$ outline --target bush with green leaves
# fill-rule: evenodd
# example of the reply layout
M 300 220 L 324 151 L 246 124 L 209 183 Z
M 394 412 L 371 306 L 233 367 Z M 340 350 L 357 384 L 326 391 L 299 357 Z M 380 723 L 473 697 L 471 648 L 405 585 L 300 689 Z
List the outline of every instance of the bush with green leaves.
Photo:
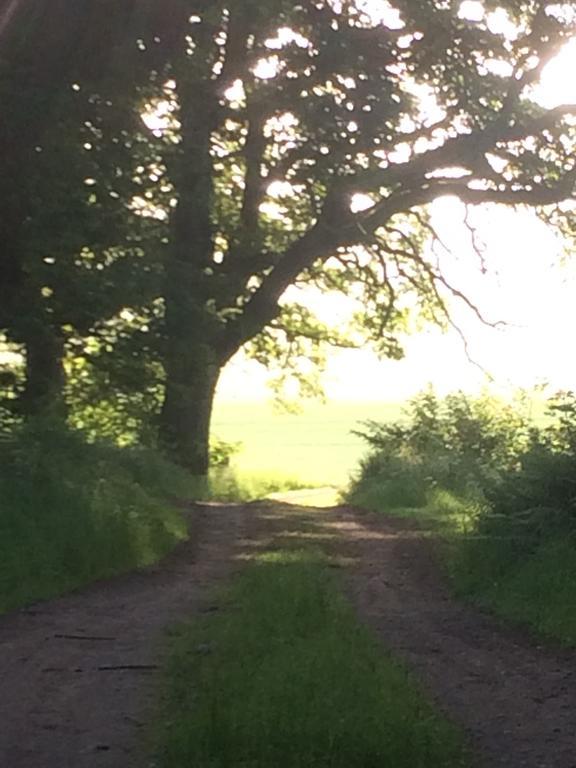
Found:
M 455 591 L 509 619 L 529 625 L 539 633 L 576 645 L 576 393 L 560 392 L 549 400 L 544 422 L 538 425 L 530 419 L 526 401 L 513 407 L 486 397 L 471 399 L 460 393 L 440 400 L 429 390 L 411 401 L 403 421 L 387 425 L 368 424 L 363 434 L 372 448 L 349 492 L 350 501 L 383 512 L 407 511 L 436 526 L 443 523 L 449 533 L 440 550 Z
M 459 391 L 441 400 L 431 388 L 411 400 L 401 420 L 386 424 L 368 422 L 357 433 L 367 441 L 371 450 L 361 465 L 359 474 L 351 489 L 351 498 L 356 501 L 375 494 L 385 506 L 396 508 L 423 508 L 438 494 L 438 489 L 452 492 L 474 500 L 483 499 L 489 490 L 499 485 L 505 475 L 514 468 L 529 439 L 529 422 L 525 408 L 514 407 L 487 395 L 472 399 Z
M 516 466 L 504 475 L 500 484 L 488 493 L 492 513 L 479 521 L 479 530 L 484 533 L 513 535 L 524 540 L 526 546 L 536 546 L 544 539 L 559 535 L 576 534 L 576 395 L 571 392 L 560 392 L 548 401 L 547 420 L 544 426 L 531 429 L 529 443 L 519 457 Z

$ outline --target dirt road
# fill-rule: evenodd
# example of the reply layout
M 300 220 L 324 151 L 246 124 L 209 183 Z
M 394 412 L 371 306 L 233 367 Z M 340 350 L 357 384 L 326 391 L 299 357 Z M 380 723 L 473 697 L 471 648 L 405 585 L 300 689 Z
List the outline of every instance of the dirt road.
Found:
M 338 545 L 340 552 L 354 561 L 347 573 L 347 589 L 362 619 L 371 625 L 388 648 L 405 660 L 434 698 L 440 709 L 467 731 L 478 765 L 484 768 L 576 768 L 576 653 L 543 648 L 535 641 L 450 596 L 433 559 L 429 542 L 420 532 L 403 529 L 401 523 L 380 520 L 375 516 L 342 510 L 332 516 L 330 525 L 342 534 Z
M 403 657 L 443 711 L 466 730 L 479 766 L 517 768 L 576 768 L 576 654 L 545 649 L 477 611 L 452 599 L 440 579 L 425 537 L 396 523 L 341 507 L 295 513 L 295 508 L 282 503 L 265 502 L 246 506 L 202 505 L 196 508 L 194 543 L 183 545 L 163 565 L 73 594 L 0 619 L 0 766 L 8 768 L 142 768 L 150 764 L 144 755 L 163 634 L 171 624 L 210 608 L 210 594 L 253 549 L 298 536 L 326 543 L 342 564 L 343 583 L 362 620 L 370 623 L 386 647 Z
M 143 755 L 147 737 L 146 718 L 152 703 L 161 638 L 166 628 L 202 609 L 211 589 L 228 575 L 233 564 L 235 548 L 242 539 L 247 516 L 246 508 L 202 505 L 193 511 L 194 533 L 190 543 L 183 544 L 162 565 L 83 590 L 75 594 L 0 618 L 0 767 L 5 768 L 143 768 L 147 763 Z

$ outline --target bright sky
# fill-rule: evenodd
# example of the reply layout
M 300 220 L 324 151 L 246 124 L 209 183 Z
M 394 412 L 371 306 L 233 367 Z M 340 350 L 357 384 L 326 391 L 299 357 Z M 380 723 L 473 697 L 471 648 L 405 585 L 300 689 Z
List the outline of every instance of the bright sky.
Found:
M 576 367 L 567 341 L 576 325 L 576 261 L 560 266 L 561 245 L 549 229 L 527 212 L 513 213 L 504 209 L 492 207 L 477 212 L 478 227 L 486 244 L 487 275 L 481 275 L 476 256 L 470 252 L 467 233 L 462 224 L 462 207 L 456 200 L 445 198 L 433 204 L 434 223 L 459 257 L 448 264 L 452 279 L 470 295 L 489 321 L 504 320 L 508 326 L 496 329 L 484 326 L 470 314 L 456 310 L 455 315 L 467 339 L 471 358 L 494 378 L 493 387 L 505 393 L 518 387 L 529 387 L 546 382 L 557 388 L 576 388 Z M 443 333 L 434 328 L 405 339 L 406 358 L 401 361 L 380 361 L 369 351 L 345 351 L 332 353 L 324 383 L 329 399 L 395 401 L 410 397 L 431 382 L 441 393 L 461 388 L 470 391 L 478 390 L 489 382 L 489 376 L 468 360 L 461 338 L 454 332 Z M 219 391 L 222 400 L 256 400 L 268 397 L 265 374 L 258 366 L 239 357 L 225 371 Z M 314 306 L 323 319 L 337 322 L 345 315 L 346 306 L 334 299 L 322 301 L 314 299 Z
M 505 320 L 508 326 L 498 329 L 487 328 L 474 318 L 458 316 L 460 326 L 467 337 L 470 356 L 494 379 L 490 386 L 504 394 L 518 387 L 530 387 L 547 382 L 554 388 L 576 388 L 576 367 L 569 342 L 576 324 L 576 256 L 563 267 L 559 264 L 562 245 L 545 225 L 527 212 L 514 212 L 493 206 L 476 211 L 475 222 L 486 245 L 487 275 L 482 275 L 477 268 L 477 259 L 470 251 L 468 234 L 462 222 L 462 207 L 455 199 L 443 198 L 432 205 L 435 225 L 458 257 L 449 264 L 450 274 L 457 276 L 459 286 L 465 288 L 489 320 Z M 462 342 L 455 332 L 443 334 L 434 328 L 405 339 L 406 358 L 401 361 L 380 361 L 369 351 L 333 352 L 324 381 L 329 399 L 393 401 L 409 397 L 431 382 L 441 393 L 460 388 L 472 392 L 486 385 L 491 379 L 467 358 Z M 576 40 L 572 40 L 545 69 L 535 97 L 547 108 L 576 101 Z M 218 391 L 221 401 L 257 400 L 269 397 L 265 372 L 239 355 L 225 371 Z M 310 300 L 321 315 L 336 322 L 346 310 L 339 302 Z M 472 19 L 484 11 L 481 2 L 465 0 L 460 12 Z M 385 18 L 387 3 L 382 0 L 365 0 L 366 9 Z

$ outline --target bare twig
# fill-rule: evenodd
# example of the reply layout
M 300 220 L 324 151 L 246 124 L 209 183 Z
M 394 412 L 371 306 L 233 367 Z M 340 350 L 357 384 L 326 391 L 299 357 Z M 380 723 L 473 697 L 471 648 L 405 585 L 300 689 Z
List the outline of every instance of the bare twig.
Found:
M 120 665 L 102 665 L 97 667 L 97 671 L 146 671 L 155 670 L 160 667 L 156 664 L 124 664 Z
M 113 641 L 118 639 L 114 637 L 102 636 L 92 636 L 82 635 L 64 634 L 56 633 L 54 636 L 55 639 L 71 640 L 88 641 Z

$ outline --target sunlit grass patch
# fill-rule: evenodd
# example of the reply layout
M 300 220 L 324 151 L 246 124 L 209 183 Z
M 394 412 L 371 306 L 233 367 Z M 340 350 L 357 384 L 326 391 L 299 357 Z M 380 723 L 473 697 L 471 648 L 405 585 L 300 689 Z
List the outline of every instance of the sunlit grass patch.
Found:
M 255 768 L 358 767 L 430 768 L 462 765 L 462 745 L 456 730 L 434 712 L 403 668 L 382 652 L 369 632 L 357 622 L 349 605 L 338 591 L 328 559 L 316 548 L 262 552 L 222 598 L 219 610 L 179 629 L 171 641 L 158 761 L 161 768 L 231 768 L 235 766 Z
M 197 500 L 205 500 L 209 499 L 232 502 L 239 502 L 263 499 L 273 493 L 281 493 L 310 488 L 310 484 L 303 480 L 291 475 L 264 471 L 258 472 L 238 472 L 230 467 L 214 469 L 207 478 L 193 478 L 191 487 L 193 495 Z
M 449 535 L 465 533 L 472 529 L 484 503 L 474 496 L 456 492 L 439 487 L 426 487 L 408 478 L 396 478 L 392 485 L 377 478 L 363 478 L 355 483 L 349 491 L 343 493 L 341 497 L 342 501 L 370 511 L 387 515 L 391 517 L 407 518 L 418 522 L 421 527 Z
M 390 419 L 398 417 L 400 406 L 394 403 L 347 402 L 305 403 L 301 413 L 288 413 L 279 411 L 270 403 L 233 403 L 217 402 L 214 415 L 214 433 L 224 440 L 240 444 L 240 449 L 233 459 L 233 466 L 243 475 L 266 472 L 276 475 L 293 473 L 308 485 L 331 485 L 342 487 L 347 483 L 351 472 L 367 449 L 361 438 L 352 433 L 366 419 Z
M 336 506 L 340 503 L 341 499 L 340 491 L 336 488 L 328 486 L 316 488 L 307 487 L 303 489 L 276 492 L 269 494 L 268 498 L 279 501 L 305 507 L 326 508 Z

